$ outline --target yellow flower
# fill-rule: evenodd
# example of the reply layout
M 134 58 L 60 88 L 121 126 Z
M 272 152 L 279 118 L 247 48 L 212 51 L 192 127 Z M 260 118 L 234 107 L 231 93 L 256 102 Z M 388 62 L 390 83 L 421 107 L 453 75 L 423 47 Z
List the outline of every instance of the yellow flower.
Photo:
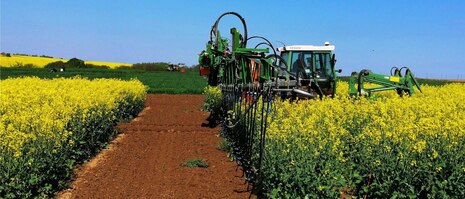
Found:
M 422 92 L 410 97 L 399 97 L 395 91 L 375 93 L 376 98 L 372 99 L 362 98 L 356 100 L 348 97 L 347 82 L 338 82 L 337 97 L 320 100 L 311 100 L 295 102 L 283 101 L 274 101 L 272 114 L 268 117 L 269 127 L 266 132 L 268 139 L 283 142 L 282 146 L 287 146 L 289 140 L 302 151 L 306 151 L 309 156 L 316 159 L 324 155 L 342 163 L 351 160 L 346 158 L 352 155 L 345 149 L 354 145 L 358 148 L 363 148 L 363 156 L 374 160 L 373 164 L 381 166 L 381 161 L 376 160 L 381 153 L 396 153 L 397 159 L 413 166 L 417 166 L 418 154 L 425 155 L 430 160 L 435 160 L 442 155 L 437 151 L 448 150 L 455 150 L 464 142 L 465 136 L 465 91 L 465 83 L 454 83 L 441 86 L 434 86 L 422 85 Z M 289 148 L 283 147 L 281 153 L 290 153 Z M 441 171 L 446 167 L 434 168 Z
M 71 78 L 41 79 L 34 77 L 27 77 L 25 78 L 13 78 L 0 81 L 1 94 L 0 97 L 0 118 L 0 148 L 6 149 L 12 152 L 16 158 L 22 155 L 22 148 L 25 143 L 33 142 L 39 139 L 44 139 L 58 146 L 64 141 L 69 140 L 69 145 L 74 145 L 73 141 L 68 139 L 74 133 L 67 130 L 67 127 L 78 124 L 85 124 L 99 118 L 108 118 L 115 115 L 117 111 L 128 111 L 126 110 L 117 110 L 122 104 L 142 102 L 145 100 L 146 88 L 141 82 L 136 80 L 124 81 L 112 79 L 97 79 L 91 80 L 80 78 Z M 84 133 L 89 129 L 84 129 L 79 133 Z M 57 153 L 56 149 L 51 153 Z M 33 148 L 28 151 L 36 150 Z
M 416 152 L 420 153 L 425 149 L 426 145 L 426 141 L 422 140 L 420 141 L 418 141 L 413 147 L 413 148 Z
M 434 148 L 431 156 L 430 159 L 432 159 L 432 160 L 437 158 L 439 154 L 438 153 Z
M 19 66 L 26 65 L 30 64 L 36 67 L 42 68 L 46 65 L 53 62 L 60 61 L 66 62 L 69 60 L 59 58 L 39 57 L 29 56 L 15 55 L 10 56 L 12 57 L 1 56 L 0 62 L 0 66 L 10 67 L 15 66 Z M 98 66 L 107 66 L 111 68 L 119 68 L 120 66 L 124 66 L 128 67 L 132 65 L 131 64 L 123 63 L 105 62 L 91 61 L 85 61 L 86 64 L 92 64 Z

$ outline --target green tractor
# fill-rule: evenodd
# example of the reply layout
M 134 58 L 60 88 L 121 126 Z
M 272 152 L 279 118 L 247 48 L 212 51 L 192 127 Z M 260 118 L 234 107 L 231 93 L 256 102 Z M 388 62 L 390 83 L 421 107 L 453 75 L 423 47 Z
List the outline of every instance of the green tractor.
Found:
M 277 49 L 280 53 L 280 57 L 279 68 L 276 72 L 275 78 L 276 84 L 276 89 L 273 91 L 281 91 L 281 98 L 314 98 L 318 95 L 321 99 L 324 96 L 334 96 L 336 91 L 337 73 L 341 73 L 341 70 L 336 70 L 335 65 L 336 61 L 334 52 L 335 46 L 330 44 L 328 41 L 323 46 L 303 45 L 284 46 Z
M 259 36 L 248 37 L 246 24 L 244 18 L 237 13 L 233 12 L 226 12 L 219 17 L 215 22 L 210 32 L 210 40 L 207 42 L 206 47 L 199 55 L 200 75 L 204 76 L 208 76 L 208 84 L 211 86 L 231 86 L 238 85 L 242 87 L 263 83 L 271 88 L 275 94 L 279 94 L 284 99 L 311 99 L 326 96 L 334 96 L 336 91 L 337 73 L 342 71 L 334 69 L 336 61 L 334 52 L 335 46 L 327 42 L 322 46 L 302 45 L 286 46 L 276 49 L 266 38 Z M 218 29 L 218 25 L 222 17 L 228 15 L 232 15 L 237 17 L 242 22 L 244 32 L 242 35 L 237 28 L 230 28 L 231 39 L 227 39 L 222 37 Z M 263 40 L 254 47 L 248 47 L 247 42 L 253 39 L 259 39 Z M 264 44 L 265 48 L 258 48 Z

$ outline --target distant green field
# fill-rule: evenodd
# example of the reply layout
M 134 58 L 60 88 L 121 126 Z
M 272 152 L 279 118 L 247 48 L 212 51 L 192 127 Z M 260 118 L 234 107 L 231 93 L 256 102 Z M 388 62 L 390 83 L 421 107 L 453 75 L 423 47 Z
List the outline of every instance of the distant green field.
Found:
M 184 73 L 164 71 L 148 71 L 133 69 L 110 69 L 88 68 L 83 68 L 79 69 L 75 68 L 68 69 L 64 72 L 59 72 L 53 73 L 48 70 L 50 69 L 40 68 L 10 68 L 0 67 L 0 78 L 5 79 L 10 77 L 35 76 L 42 78 L 70 77 L 77 76 L 86 77 L 91 79 L 96 78 L 114 78 L 126 80 L 136 78 L 149 87 L 149 93 L 187 94 L 201 94 L 204 88 L 207 84 L 206 78 L 199 76 L 198 72 L 188 71 Z M 416 79 L 421 84 L 426 84 L 436 86 L 454 82 L 454 81 L 426 79 Z M 341 81 L 348 81 L 349 77 L 341 77 Z
M 148 93 L 189 94 L 198 94 L 202 93 L 204 88 L 207 84 L 206 78 L 199 76 L 198 72 L 188 71 L 184 73 L 179 72 L 159 71 L 149 71 L 130 69 L 100 69 L 96 68 L 72 69 L 68 69 L 64 72 L 58 72 L 52 73 L 49 69 L 41 68 L 10 68 L 0 67 L 0 78 L 4 79 L 12 77 L 35 76 L 42 78 L 71 77 L 77 76 L 86 77 L 90 79 L 99 78 L 115 78 L 125 80 L 136 78 L 149 87 Z

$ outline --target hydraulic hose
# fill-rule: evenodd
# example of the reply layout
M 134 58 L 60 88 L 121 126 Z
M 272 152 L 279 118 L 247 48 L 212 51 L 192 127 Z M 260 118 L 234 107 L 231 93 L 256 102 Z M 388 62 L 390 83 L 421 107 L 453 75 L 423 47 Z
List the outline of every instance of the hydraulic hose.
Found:
M 245 20 L 242 16 L 235 12 L 226 12 L 224 13 L 218 17 L 218 18 L 215 22 L 210 32 L 210 42 L 213 42 L 213 36 L 214 34 L 216 38 L 216 33 L 218 30 L 218 25 L 222 17 L 228 15 L 233 15 L 239 18 L 243 26 L 244 30 L 244 38 L 246 38 L 247 39 L 243 39 L 242 43 L 242 47 L 245 47 L 247 42 L 248 35 L 247 32 L 247 28 Z
M 395 67 L 392 67 L 390 71 L 390 75 L 393 76 L 400 74 L 398 75 L 402 76 L 400 73 L 400 72 L 399 68 Z
M 405 67 L 401 67 L 399 70 L 400 77 L 404 77 L 402 75 L 402 71 L 405 69 L 406 70 L 404 74 L 405 77 L 407 73 L 407 69 L 409 72 L 410 69 L 409 68 L 404 66 Z
M 253 36 L 251 37 L 246 39 L 246 41 L 250 40 L 251 39 L 256 39 L 254 38 L 262 39 L 266 41 L 269 47 L 271 47 L 271 50 L 272 48 L 274 54 L 277 55 L 275 48 L 273 46 L 269 40 L 261 36 Z
M 255 49 L 259 47 L 261 45 L 267 45 L 268 47 L 268 43 L 266 42 L 263 42 L 259 43 L 254 47 Z

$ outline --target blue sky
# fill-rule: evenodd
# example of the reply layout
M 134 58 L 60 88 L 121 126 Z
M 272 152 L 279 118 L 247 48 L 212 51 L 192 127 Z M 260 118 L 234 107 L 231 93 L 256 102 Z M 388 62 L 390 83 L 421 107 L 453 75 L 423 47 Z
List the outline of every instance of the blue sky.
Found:
M 204 48 L 209 36 L 209 31 L 216 18 L 224 12 L 233 11 L 240 13 L 246 20 L 250 36 L 257 35 L 268 38 L 277 48 L 281 41 L 287 45 L 300 44 L 321 45 L 327 40 L 336 46 L 337 67 L 342 69 L 344 75 L 367 68 L 379 73 L 388 73 L 392 66 L 409 66 L 417 76 L 440 78 L 465 79 L 465 1 L 311 1 L 307 0 L 285 1 L 247 1 L 243 0 L 229 1 L 190 1 L 172 0 L 166 1 L 92 0 L 66 1 L 60 0 L 1 0 L 1 52 L 36 54 L 67 58 L 75 57 L 86 60 L 109 61 L 133 63 L 144 62 L 183 62 L 189 65 L 197 64 L 197 54 Z M 224 36 L 228 37 L 229 28 L 235 26 L 241 29 L 240 21 L 229 15 L 221 21 L 220 28 Z

